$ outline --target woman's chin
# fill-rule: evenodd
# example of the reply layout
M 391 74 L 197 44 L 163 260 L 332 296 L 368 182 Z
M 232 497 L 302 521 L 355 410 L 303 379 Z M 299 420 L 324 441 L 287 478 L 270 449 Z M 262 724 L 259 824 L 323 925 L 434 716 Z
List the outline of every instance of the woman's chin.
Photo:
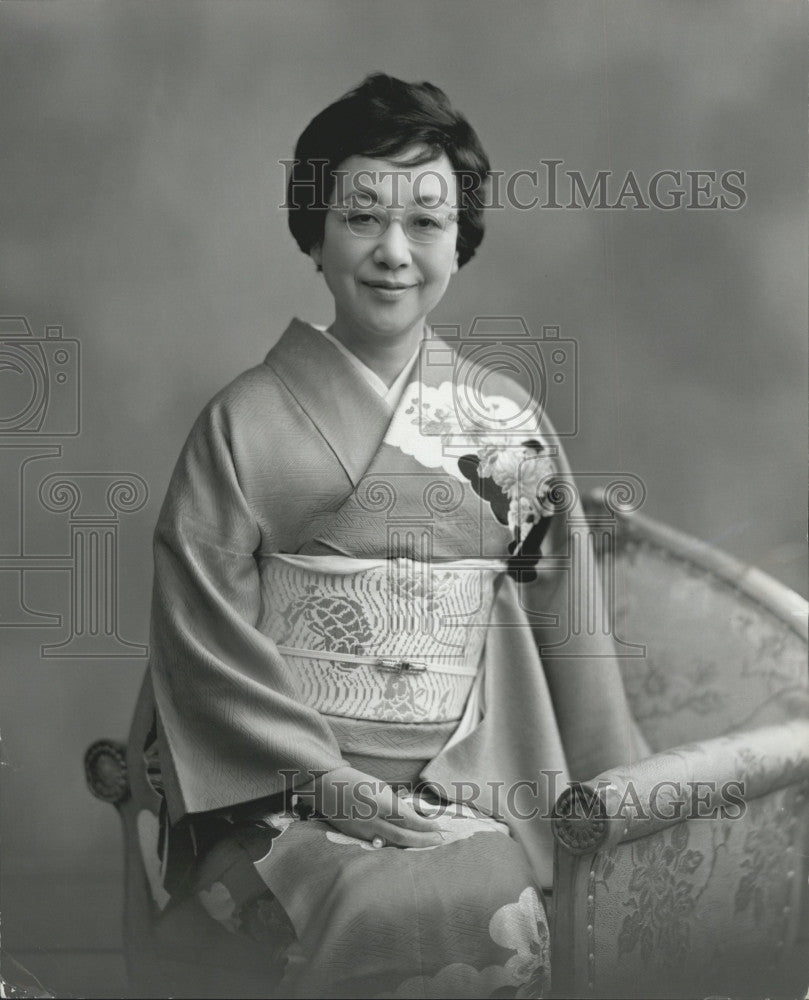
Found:
M 422 328 L 424 324 L 425 316 L 420 314 L 413 315 L 412 311 L 401 310 L 395 309 L 374 310 L 363 316 L 361 324 L 362 328 L 371 334 L 385 340 L 395 339 Z

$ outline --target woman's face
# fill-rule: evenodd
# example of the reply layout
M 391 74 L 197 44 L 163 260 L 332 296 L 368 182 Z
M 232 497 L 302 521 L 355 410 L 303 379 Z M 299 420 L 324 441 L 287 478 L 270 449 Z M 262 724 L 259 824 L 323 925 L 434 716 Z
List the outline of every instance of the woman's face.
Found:
M 421 338 L 425 316 L 438 304 L 458 267 L 457 222 L 453 221 L 456 204 L 456 183 L 448 157 L 444 154 L 439 158 L 414 167 L 363 156 L 351 156 L 340 165 L 330 205 L 335 206 L 326 213 L 323 243 L 311 251 L 335 300 L 334 334 L 345 343 L 383 339 L 392 342 L 412 335 Z M 375 216 L 389 222 L 384 232 L 369 236 L 356 233 L 380 227 L 362 214 L 361 209 L 371 207 Z M 405 225 L 418 235 L 421 229 L 434 231 L 435 242 L 419 243 L 406 234 Z M 339 209 L 350 209 L 357 222 L 352 233 Z M 401 154 L 405 161 L 417 151 L 409 148 Z M 443 232 L 436 227 L 436 222 L 447 225 Z

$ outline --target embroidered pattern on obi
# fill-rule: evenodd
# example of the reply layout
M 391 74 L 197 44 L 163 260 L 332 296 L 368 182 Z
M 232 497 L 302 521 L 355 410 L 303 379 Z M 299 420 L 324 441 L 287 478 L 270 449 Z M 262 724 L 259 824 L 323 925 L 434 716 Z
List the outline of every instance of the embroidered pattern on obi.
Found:
M 322 564 L 334 566 L 335 559 L 269 557 L 261 563 L 263 587 L 271 596 L 259 627 L 279 645 L 296 675 L 302 703 L 328 715 L 391 722 L 446 722 L 460 719 L 476 674 L 493 600 L 497 565 L 472 560 L 440 564 L 416 563 L 403 558 L 384 561 L 343 559 L 338 572 L 323 572 Z M 322 654 L 334 653 L 334 660 Z

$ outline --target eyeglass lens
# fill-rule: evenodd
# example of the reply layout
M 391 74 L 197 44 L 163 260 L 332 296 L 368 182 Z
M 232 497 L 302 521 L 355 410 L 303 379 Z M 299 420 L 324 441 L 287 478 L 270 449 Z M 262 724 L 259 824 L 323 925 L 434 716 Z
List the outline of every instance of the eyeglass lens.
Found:
M 400 219 L 405 235 L 414 242 L 427 243 L 434 242 L 442 236 L 456 219 L 455 214 L 445 214 L 418 209 L 404 214 Z M 388 230 L 393 217 L 388 211 L 378 208 L 353 208 L 341 210 L 350 233 L 360 237 L 373 238 L 380 237 Z

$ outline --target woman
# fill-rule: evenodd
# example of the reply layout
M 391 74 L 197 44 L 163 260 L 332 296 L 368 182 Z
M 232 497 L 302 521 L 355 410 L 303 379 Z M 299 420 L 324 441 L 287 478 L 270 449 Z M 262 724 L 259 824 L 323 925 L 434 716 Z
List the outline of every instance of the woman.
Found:
M 312 120 L 299 141 L 288 190 L 289 225 L 300 248 L 312 257 L 334 298 L 334 320 L 327 330 L 294 319 L 262 364 L 238 377 L 206 407 L 192 431 L 173 475 L 156 531 L 151 661 L 130 753 L 149 768 L 151 799 L 141 805 L 142 852 L 158 907 L 194 895 L 216 921 L 262 950 L 280 996 L 540 996 L 549 984 L 549 932 L 541 893 L 553 880 L 548 811 L 564 780 L 588 778 L 628 757 L 630 722 L 615 662 L 601 640 L 591 640 L 577 658 L 539 658 L 538 649 L 566 636 L 568 585 L 561 563 L 538 558 L 566 551 L 566 523 L 554 504 L 553 482 L 570 474 L 552 428 L 517 383 L 482 367 L 463 347 L 435 337 L 424 321 L 481 242 L 488 161 L 475 133 L 438 88 L 375 74 Z

